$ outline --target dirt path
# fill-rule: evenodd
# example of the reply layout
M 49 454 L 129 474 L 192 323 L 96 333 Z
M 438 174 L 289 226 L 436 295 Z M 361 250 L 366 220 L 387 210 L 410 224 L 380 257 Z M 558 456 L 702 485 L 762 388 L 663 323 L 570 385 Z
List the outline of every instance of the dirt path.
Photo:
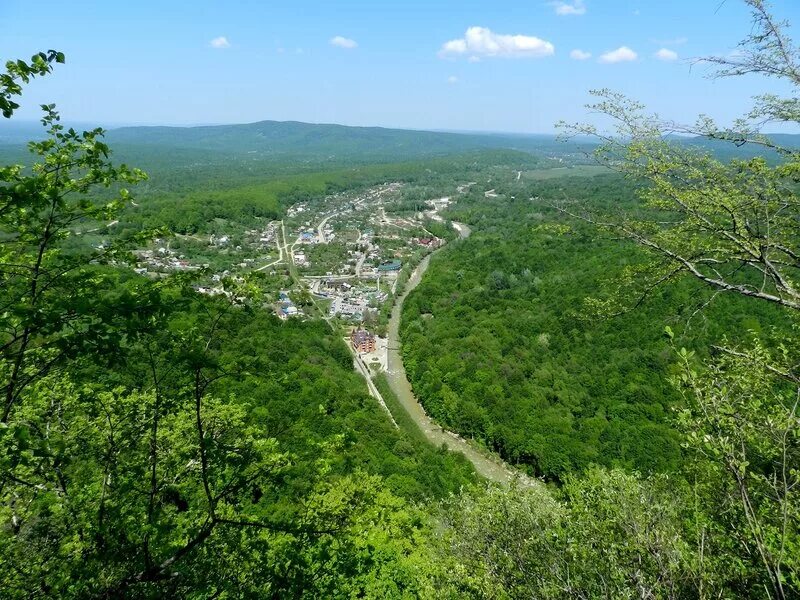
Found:
M 400 344 L 399 328 L 403 305 L 407 296 L 420 282 L 429 265 L 430 259 L 438 250 L 424 258 L 412 274 L 403 293 L 397 300 L 391 314 L 388 331 L 388 368 L 387 379 L 390 386 L 402 405 L 430 442 L 437 446 L 445 443 L 450 450 L 462 453 L 474 466 L 477 472 L 486 479 L 506 485 L 517 477 L 524 484 L 533 485 L 534 481 L 508 465 L 497 456 L 475 446 L 453 433 L 443 429 L 432 421 L 414 395 L 403 365 Z M 461 238 L 467 238 L 471 232 L 468 226 L 458 223 L 453 223 Z
M 278 259 L 259 268 L 255 269 L 255 271 L 262 271 L 276 264 L 280 263 L 284 261 L 284 254 L 283 247 L 280 242 L 278 238 L 277 231 L 276 233 L 275 240 L 276 246 L 279 252 L 279 256 Z M 280 221 L 281 227 L 283 227 L 283 221 Z

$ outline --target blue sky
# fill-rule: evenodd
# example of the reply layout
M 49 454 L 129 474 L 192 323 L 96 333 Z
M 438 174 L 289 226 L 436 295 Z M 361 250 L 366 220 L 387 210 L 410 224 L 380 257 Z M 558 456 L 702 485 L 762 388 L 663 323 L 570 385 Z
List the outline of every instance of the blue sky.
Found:
M 692 121 L 699 112 L 727 121 L 746 111 L 752 94 L 788 91 L 776 82 L 755 78 L 709 81 L 704 67 L 691 67 L 685 58 L 730 52 L 750 30 L 748 11 L 740 0 L 542 0 L 393 0 L 193 1 L 58 1 L 0 0 L 0 59 L 26 57 L 41 49 L 55 48 L 66 53 L 67 61 L 54 75 L 30 86 L 19 119 L 37 118 L 36 104 L 55 101 L 67 120 L 105 124 L 178 124 L 239 123 L 268 119 L 432 129 L 550 132 L 558 119 L 586 120 L 587 90 L 606 86 L 641 100 L 659 114 L 681 121 Z M 800 23 L 800 1 L 774 0 L 774 12 L 794 23 Z M 570 55 L 575 49 L 592 55 L 580 61 Z

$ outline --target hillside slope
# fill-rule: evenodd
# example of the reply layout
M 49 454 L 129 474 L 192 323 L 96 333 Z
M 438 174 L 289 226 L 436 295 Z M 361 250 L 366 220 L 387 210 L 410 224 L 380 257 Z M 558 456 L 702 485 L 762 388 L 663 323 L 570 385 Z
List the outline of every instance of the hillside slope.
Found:
M 262 121 L 247 124 L 189 127 L 126 127 L 109 131 L 108 138 L 113 144 L 152 145 L 209 150 L 237 154 L 249 154 L 261 157 L 299 156 L 325 158 L 354 158 L 391 159 L 415 156 L 439 155 L 485 148 L 504 148 L 540 151 L 555 144 L 555 136 L 517 136 L 486 134 L 467 134 L 368 127 L 357 127 L 327 124 L 313 124 L 297 122 Z

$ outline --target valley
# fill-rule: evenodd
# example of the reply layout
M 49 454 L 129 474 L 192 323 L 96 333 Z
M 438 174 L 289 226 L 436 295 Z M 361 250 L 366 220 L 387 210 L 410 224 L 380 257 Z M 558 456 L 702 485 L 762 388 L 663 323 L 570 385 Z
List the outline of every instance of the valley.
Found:
M 689 58 L 693 50 L 728 47 L 729 3 L 702 20 L 704 7 L 665 3 L 599 9 L 592 0 L 494 6 L 427 7 L 424 15 L 410 6 L 241 6 L 150 7 L 146 0 L 134 14 L 115 5 L 10 4 L 8 46 L 67 47 L 16 56 L 0 67 L 0 594 L 3 599 L 300 598 L 432 600 L 797 598 L 800 593 L 800 155 L 797 135 L 800 50 L 766 0 L 740 0 L 752 23 L 735 52 Z M 713 80 L 741 79 L 736 86 L 683 81 L 682 67 L 699 64 Z M 647 111 L 655 108 L 703 114 L 688 126 Z M 332 119 L 359 124 L 405 122 L 409 128 L 327 124 Z M 133 38 L 139 23 L 152 30 L 145 45 Z M 582 82 L 597 84 L 581 111 Z M 554 131 L 559 134 L 504 133 L 508 128 Z M 459 10 L 474 26 L 452 29 Z M 750 91 L 761 78 L 780 86 Z M 533 23 L 546 37 L 520 33 Z M 103 121 L 150 124 L 96 127 Z
M 469 443 L 459 436 L 442 428 L 433 421 L 415 396 L 403 364 L 400 331 L 400 326 L 405 298 L 419 285 L 428 268 L 432 255 L 428 255 L 420 262 L 411 275 L 402 294 L 397 298 L 390 317 L 387 336 L 388 346 L 388 366 L 385 379 L 402 406 L 423 433 L 429 442 L 437 446 L 444 446 L 451 450 L 463 454 L 473 465 L 477 473 L 488 480 L 508 486 L 513 482 L 518 485 L 534 485 L 534 481 L 504 463 L 498 456 L 489 454 L 486 450 Z M 458 232 L 461 239 L 466 239 L 471 232 L 468 226 L 454 221 L 453 225 Z
M 234 294 L 229 290 L 255 275 L 265 294 L 264 306 L 271 308 L 280 319 L 325 319 L 335 331 L 343 331 L 353 352 L 356 369 L 366 380 L 368 391 L 388 413 L 393 424 L 398 426 L 372 379 L 383 374 L 402 407 L 432 446 L 444 446 L 467 457 L 481 477 L 507 485 L 512 481 L 534 484 L 526 475 L 503 463 L 497 455 L 442 428 L 429 417 L 414 396 L 403 365 L 399 332 L 404 300 L 421 282 L 432 256 L 449 242 L 468 238 L 471 232 L 466 224 L 447 221 L 446 214 L 476 182 L 455 185 L 455 196 L 416 201 L 412 209 L 404 199 L 410 192 L 408 184 L 394 182 L 355 191 L 346 191 L 290 205 L 281 221 L 267 221 L 262 229 L 244 229 L 235 225 L 226 227 L 225 233 L 178 236 L 179 250 L 172 248 L 173 241 L 154 240 L 151 248 L 135 251 L 140 260 L 134 271 L 145 277 L 163 277 L 172 272 L 203 271 L 194 287 L 199 293 L 213 296 Z M 375 351 L 361 352 L 353 348 L 348 339 L 352 331 L 363 331 L 377 341 Z M 510 171 L 510 181 L 520 182 L 523 171 Z M 211 264 L 226 266 L 225 270 L 213 272 Z

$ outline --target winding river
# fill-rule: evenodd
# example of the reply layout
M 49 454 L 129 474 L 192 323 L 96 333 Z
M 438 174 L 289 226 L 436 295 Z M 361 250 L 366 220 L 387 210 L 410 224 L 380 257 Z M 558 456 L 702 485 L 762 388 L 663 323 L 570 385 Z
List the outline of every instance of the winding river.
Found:
M 530 484 L 534 481 L 507 464 L 498 456 L 474 445 L 452 432 L 443 429 L 433 422 L 415 396 L 403 365 L 399 329 L 404 302 L 409 293 L 418 286 L 429 265 L 431 257 L 444 248 L 440 248 L 423 259 L 412 274 L 407 283 L 404 292 L 398 297 L 391 314 L 388 329 L 388 383 L 404 408 L 430 442 L 437 446 L 445 443 L 449 450 L 460 452 L 473 464 L 476 471 L 486 479 L 505 485 L 516 479 L 523 484 Z M 466 224 L 453 223 L 461 238 L 467 238 L 472 231 Z

